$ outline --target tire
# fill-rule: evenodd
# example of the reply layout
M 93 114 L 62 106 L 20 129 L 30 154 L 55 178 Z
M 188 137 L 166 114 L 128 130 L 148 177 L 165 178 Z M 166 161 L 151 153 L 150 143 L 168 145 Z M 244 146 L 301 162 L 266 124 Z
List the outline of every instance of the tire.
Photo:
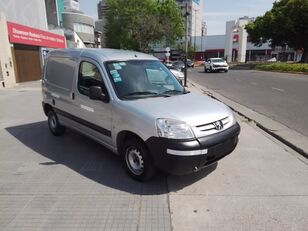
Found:
M 225 70 L 225 73 L 229 72 L 227 71 L 229 70 Z
M 49 129 L 54 136 L 60 136 L 64 134 L 66 128 L 59 123 L 58 118 L 55 112 L 51 110 L 48 114 L 48 123 Z
M 213 71 L 211 65 L 210 68 L 209 72 L 210 71 L 211 74 Z
M 121 155 L 122 156 L 122 160 L 126 170 L 130 176 L 134 179 L 138 181 L 146 181 L 151 179 L 155 174 L 155 170 L 152 159 L 148 150 L 143 142 L 138 139 L 133 138 L 135 139 L 130 139 L 124 143 L 124 144 Z

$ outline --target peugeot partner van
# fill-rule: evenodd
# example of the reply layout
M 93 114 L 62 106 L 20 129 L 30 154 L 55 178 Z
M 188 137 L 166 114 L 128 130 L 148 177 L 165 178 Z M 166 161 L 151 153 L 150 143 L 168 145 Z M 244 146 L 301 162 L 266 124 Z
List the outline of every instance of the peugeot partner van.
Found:
M 171 174 L 188 174 L 199 170 L 217 161 L 233 151 L 237 145 L 240 128 L 231 110 L 223 104 L 206 96 L 189 92 L 180 84 L 174 76 L 159 60 L 152 56 L 137 52 L 111 49 L 63 49 L 49 52 L 44 70 L 42 82 L 43 103 L 43 109 L 48 119 L 49 128 L 52 134 L 56 136 L 63 135 L 66 127 L 74 129 L 102 144 L 121 157 L 128 173 L 135 179 L 142 181 L 150 179 L 154 175 L 156 168 Z

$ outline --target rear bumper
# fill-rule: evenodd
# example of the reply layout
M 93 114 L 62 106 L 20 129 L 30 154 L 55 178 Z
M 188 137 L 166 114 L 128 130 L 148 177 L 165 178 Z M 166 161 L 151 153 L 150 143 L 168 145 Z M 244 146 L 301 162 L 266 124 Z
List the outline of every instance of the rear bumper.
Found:
M 152 155 L 156 167 L 167 173 L 178 175 L 188 174 L 199 170 L 223 158 L 234 150 L 238 142 L 238 136 L 240 132 L 240 127 L 237 122 L 235 125 L 228 129 L 219 133 L 209 136 L 196 139 L 186 140 L 175 140 L 156 137 L 152 137 L 147 140 L 146 143 Z

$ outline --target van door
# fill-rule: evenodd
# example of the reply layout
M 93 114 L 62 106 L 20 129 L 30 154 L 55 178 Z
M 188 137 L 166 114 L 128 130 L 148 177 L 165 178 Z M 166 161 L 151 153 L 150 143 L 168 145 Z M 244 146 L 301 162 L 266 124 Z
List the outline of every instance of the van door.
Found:
M 104 102 L 100 100 L 93 100 L 89 98 L 89 88 L 92 86 L 100 86 L 102 89 L 105 95 L 109 96 L 109 94 L 105 83 L 106 79 L 104 78 L 103 73 L 99 64 L 93 60 L 89 59 L 82 59 L 79 65 L 78 78 L 75 79 L 73 96 L 74 111 L 75 121 L 80 130 L 95 139 L 104 144 L 110 148 L 113 149 L 111 132 L 112 128 L 112 104 L 109 102 Z

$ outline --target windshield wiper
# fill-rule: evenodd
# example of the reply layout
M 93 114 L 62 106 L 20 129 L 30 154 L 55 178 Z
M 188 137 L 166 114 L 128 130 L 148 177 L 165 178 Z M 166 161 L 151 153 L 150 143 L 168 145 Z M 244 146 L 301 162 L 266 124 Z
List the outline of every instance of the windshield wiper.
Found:
M 158 93 L 150 91 L 140 91 L 138 92 L 132 92 L 125 95 L 123 97 L 135 96 L 144 95 L 158 95 Z
M 188 91 L 184 90 L 185 91 L 173 90 L 169 90 L 165 91 L 159 94 L 164 94 L 162 95 L 167 94 L 180 94 L 180 93 L 184 94 L 189 93 Z

